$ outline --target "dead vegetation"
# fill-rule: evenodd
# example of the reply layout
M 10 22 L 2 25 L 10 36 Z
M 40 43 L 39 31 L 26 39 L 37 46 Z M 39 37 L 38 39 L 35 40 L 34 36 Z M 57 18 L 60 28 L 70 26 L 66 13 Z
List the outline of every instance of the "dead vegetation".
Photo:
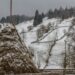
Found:
M 28 52 L 28 50 L 26 46 L 24 46 L 24 45 L 20 38 L 19 37 L 18 32 L 17 34 L 16 30 L 13 25 L 10 24 L 9 26 L 8 24 L 8 28 L 6 24 L 4 27 L 0 32 L 1 33 L 0 38 L 0 43 L 1 41 L 0 46 L 0 73 L 8 74 L 11 73 L 17 74 L 20 73 L 35 73 L 36 72 L 37 74 L 38 71 L 32 61 L 32 57 L 31 56 Z M 13 29 L 12 27 L 13 26 Z

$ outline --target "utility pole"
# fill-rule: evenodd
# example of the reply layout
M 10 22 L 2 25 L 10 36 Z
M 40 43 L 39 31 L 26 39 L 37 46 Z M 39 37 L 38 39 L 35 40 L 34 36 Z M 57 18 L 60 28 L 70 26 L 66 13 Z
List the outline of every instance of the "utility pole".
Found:
M 12 0 L 10 0 L 10 16 L 12 16 Z

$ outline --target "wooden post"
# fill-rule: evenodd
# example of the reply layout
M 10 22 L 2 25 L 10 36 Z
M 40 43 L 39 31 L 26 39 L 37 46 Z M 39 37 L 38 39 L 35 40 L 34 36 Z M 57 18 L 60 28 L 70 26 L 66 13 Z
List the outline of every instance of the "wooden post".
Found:
M 67 55 L 66 54 L 66 40 L 65 43 L 65 53 L 64 64 L 64 68 L 63 75 L 67 74 L 66 73 L 66 62 L 67 64 L 66 59 Z
M 12 23 L 13 25 L 12 18 L 12 0 L 10 0 L 10 23 Z
M 25 38 L 25 34 L 26 32 L 24 30 L 24 28 L 21 33 L 22 34 L 23 42 Z
M 71 60 L 70 55 L 70 44 L 68 45 L 69 57 L 69 69 L 70 67 L 71 64 L 70 63 Z
M 10 0 L 10 16 L 12 16 L 12 0 Z

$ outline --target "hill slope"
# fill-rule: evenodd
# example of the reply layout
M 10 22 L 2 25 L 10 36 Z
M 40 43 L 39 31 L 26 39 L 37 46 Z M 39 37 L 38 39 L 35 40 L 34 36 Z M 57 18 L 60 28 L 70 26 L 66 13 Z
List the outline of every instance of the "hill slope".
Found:
M 41 24 L 36 27 L 33 27 L 33 21 L 27 22 L 29 23 L 25 22 L 27 23 L 22 23 L 22 27 L 20 23 L 19 26 L 17 24 L 17 28 L 18 32 L 22 35 L 21 36 L 25 42 L 28 47 L 29 49 L 30 47 L 30 51 L 33 57 L 34 62 L 37 67 L 41 69 L 45 68 L 46 70 L 46 68 L 49 69 L 59 69 L 64 68 L 64 64 L 65 50 L 65 41 L 67 37 L 67 34 L 69 29 L 72 24 L 72 22 L 73 18 L 66 19 L 64 20 L 53 18 L 54 19 L 49 19 L 45 18 Z M 32 27 L 29 31 L 28 29 L 30 25 Z

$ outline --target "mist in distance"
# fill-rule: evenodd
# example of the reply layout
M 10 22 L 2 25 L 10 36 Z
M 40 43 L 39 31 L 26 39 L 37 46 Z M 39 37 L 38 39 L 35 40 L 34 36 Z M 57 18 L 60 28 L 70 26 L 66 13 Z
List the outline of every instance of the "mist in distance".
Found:
M 68 7 L 68 8 L 71 7 L 75 7 L 75 0 L 13 0 L 13 15 L 14 15 L 18 14 L 23 15 L 23 14 L 29 16 L 33 16 L 35 14 L 35 10 L 38 9 L 40 13 L 41 12 L 45 12 L 44 13 L 48 12 L 49 8 L 50 9 L 60 8 L 61 5 L 63 8 Z M 10 0 L 0 0 L 0 17 L 4 16 L 4 17 L 9 15 L 10 13 Z

